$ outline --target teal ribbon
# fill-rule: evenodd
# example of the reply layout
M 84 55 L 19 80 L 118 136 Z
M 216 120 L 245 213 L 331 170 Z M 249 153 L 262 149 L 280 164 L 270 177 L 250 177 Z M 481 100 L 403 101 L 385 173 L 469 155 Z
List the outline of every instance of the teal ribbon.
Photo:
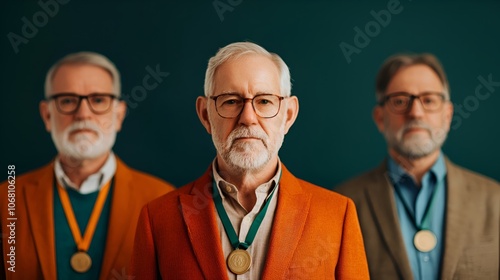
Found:
M 273 190 L 271 194 L 265 203 L 264 206 L 254 220 L 250 228 L 246 237 L 245 242 L 240 242 L 238 237 L 225 210 L 223 205 L 221 196 L 217 187 L 215 180 L 213 180 L 213 188 L 212 192 L 215 205 L 218 213 L 230 242 L 234 249 L 241 249 L 245 250 L 251 245 L 262 222 L 266 214 L 268 207 L 276 189 L 277 189 L 277 185 Z

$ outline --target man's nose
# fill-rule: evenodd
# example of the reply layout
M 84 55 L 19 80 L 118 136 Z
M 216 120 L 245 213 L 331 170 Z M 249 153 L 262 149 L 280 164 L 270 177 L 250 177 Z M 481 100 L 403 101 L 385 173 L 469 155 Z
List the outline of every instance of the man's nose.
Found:
M 87 119 L 94 115 L 94 114 L 91 109 L 90 106 L 88 99 L 82 99 L 78 108 L 75 113 L 75 117 L 79 119 Z
M 419 98 L 414 98 L 409 105 L 410 106 L 407 111 L 407 115 L 408 115 L 414 118 L 418 118 L 422 117 L 425 113 L 425 110 Z
M 250 125 L 257 123 L 258 119 L 256 118 L 258 117 L 256 113 L 252 104 L 252 100 L 250 99 L 245 99 L 244 101 L 242 110 L 239 117 L 239 123 L 242 124 L 249 126 Z

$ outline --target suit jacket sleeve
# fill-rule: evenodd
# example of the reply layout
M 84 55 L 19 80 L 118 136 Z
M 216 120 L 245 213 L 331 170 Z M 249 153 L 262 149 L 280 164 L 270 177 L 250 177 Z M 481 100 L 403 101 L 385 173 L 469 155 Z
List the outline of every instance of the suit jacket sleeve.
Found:
M 335 279 L 369 279 L 369 274 L 365 251 L 361 231 L 358 220 L 355 206 L 352 200 L 348 199 L 346 214 L 344 219 L 344 223 L 342 237 L 342 243 L 339 254 L 339 259 L 335 273 Z

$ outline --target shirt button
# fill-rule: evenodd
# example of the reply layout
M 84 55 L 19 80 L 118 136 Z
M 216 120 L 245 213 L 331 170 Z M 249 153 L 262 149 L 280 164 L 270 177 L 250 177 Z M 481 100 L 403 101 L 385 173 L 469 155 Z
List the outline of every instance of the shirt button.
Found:
M 226 190 L 229 194 L 230 193 L 232 192 L 232 188 L 230 186 L 226 186 Z
M 425 261 L 423 262 L 428 262 L 429 260 L 429 256 L 424 256 L 423 260 Z

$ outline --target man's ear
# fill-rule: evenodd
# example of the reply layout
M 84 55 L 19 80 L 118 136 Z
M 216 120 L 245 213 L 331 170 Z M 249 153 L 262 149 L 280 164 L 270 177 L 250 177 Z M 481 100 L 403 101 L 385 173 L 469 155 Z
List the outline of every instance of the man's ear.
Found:
M 445 103 L 445 118 L 448 124 L 448 127 L 450 127 L 453 117 L 454 107 L 451 101 Z
M 197 114 L 202 124 L 205 128 L 208 133 L 211 134 L 211 127 L 210 122 L 208 116 L 208 98 L 204 96 L 199 96 L 196 101 L 196 108 Z
M 299 109 L 299 105 L 298 98 L 295 96 L 291 96 L 285 99 L 286 103 L 287 102 L 286 120 L 285 127 L 285 134 L 287 134 L 289 130 L 295 121 L 298 115 Z
M 121 130 L 122 126 L 122 124 L 126 115 L 127 110 L 127 106 L 125 102 L 123 101 L 119 101 L 117 105 L 116 112 L 115 111 L 116 117 L 116 119 L 115 128 L 117 132 Z
M 39 107 L 40 115 L 45 125 L 45 127 L 47 132 L 51 132 L 51 116 L 49 108 L 49 104 L 47 101 L 43 100 L 41 102 L 40 100 Z
M 382 133 L 385 131 L 384 120 L 384 112 L 382 107 L 377 105 L 378 106 L 375 106 L 372 112 L 372 116 L 375 123 L 379 131 Z

